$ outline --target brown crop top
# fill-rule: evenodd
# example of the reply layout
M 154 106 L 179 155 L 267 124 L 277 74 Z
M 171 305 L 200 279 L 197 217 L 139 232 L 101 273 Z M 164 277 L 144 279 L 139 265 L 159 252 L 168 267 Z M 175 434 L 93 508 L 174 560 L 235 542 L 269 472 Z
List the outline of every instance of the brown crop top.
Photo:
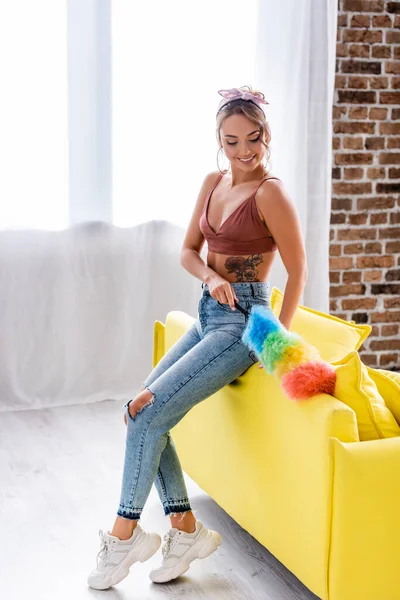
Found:
M 260 219 L 255 200 L 255 196 L 258 189 L 263 182 L 269 179 L 280 179 L 276 177 L 268 177 L 262 180 L 250 197 L 243 201 L 222 224 L 215 233 L 209 224 L 207 216 L 208 207 L 212 193 L 224 175 L 221 174 L 213 188 L 208 192 L 205 203 L 199 222 L 199 227 L 207 242 L 209 250 L 213 252 L 229 255 L 263 253 L 277 250 L 276 244 L 264 221 Z

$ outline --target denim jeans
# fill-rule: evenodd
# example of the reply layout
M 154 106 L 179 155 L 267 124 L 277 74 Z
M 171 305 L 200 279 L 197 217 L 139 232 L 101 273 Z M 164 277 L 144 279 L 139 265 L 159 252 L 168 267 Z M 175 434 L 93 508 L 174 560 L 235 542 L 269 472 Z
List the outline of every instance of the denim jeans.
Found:
M 222 304 L 211 296 L 207 284 L 202 283 L 202 294 L 198 304 L 198 317 L 191 327 L 164 355 L 143 383 L 145 388 L 152 393 L 152 398 L 132 417 L 129 412 L 130 400 L 123 405 L 127 418 L 127 430 L 124 465 L 120 500 L 117 515 L 125 519 L 139 520 L 145 503 L 154 483 L 161 501 L 165 515 L 192 510 L 190 504 L 181 466 L 170 431 L 185 415 L 190 409 L 242 375 L 252 365 L 258 361 L 254 352 L 247 347 L 241 339 L 249 316 L 237 310 L 232 310 L 228 304 Z M 270 307 L 269 282 L 239 282 L 231 284 L 239 301 L 240 306 L 249 311 L 254 304 Z

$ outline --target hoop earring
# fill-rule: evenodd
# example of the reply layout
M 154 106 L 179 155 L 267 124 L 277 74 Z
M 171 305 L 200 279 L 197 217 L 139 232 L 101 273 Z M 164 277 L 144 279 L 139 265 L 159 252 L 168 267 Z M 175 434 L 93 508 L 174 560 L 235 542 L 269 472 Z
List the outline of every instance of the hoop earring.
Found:
M 227 173 L 229 169 L 224 170 L 226 171 L 221 171 L 220 167 L 219 166 L 219 152 L 224 149 L 221 147 L 220 147 L 217 153 L 217 164 L 218 170 L 219 170 L 221 174 L 225 174 Z
M 266 155 L 265 157 L 265 164 L 263 164 L 263 166 L 266 172 L 268 173 L 269 171 L 268 161 L 268 157 Z

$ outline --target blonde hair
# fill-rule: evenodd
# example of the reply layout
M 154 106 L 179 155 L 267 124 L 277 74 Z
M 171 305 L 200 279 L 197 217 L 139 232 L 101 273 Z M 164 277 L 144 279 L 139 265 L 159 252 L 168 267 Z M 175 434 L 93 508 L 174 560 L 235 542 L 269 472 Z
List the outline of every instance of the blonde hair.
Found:
M 260 105 L 241 98 L 237 98 L 228 102 L 218 110 L 216 118 L 216 135 L 219 146 L 222 147 L 220 132 L 221 125 L 226 118 L 235 114 L 242 114 L 257 125 L 260 128 L 262 141 L 266 148 L 267 165 L 270 166 L 270 157 L 271 153 L 270 149 L 271 131 L 264 112 Z M 240 90 L 249 92 L 265 100 L 265 97 L 263 93 L 246 85 L 239 88 Z M 226 100 L 222 99 L 221 104 Z

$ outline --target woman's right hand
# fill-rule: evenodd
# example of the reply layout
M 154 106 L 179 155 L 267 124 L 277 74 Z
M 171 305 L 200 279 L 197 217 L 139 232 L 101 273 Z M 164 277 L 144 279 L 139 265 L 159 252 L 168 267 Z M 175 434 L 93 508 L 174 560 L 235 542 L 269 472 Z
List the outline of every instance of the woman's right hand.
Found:
M 232 310 L 237 310 L 233 303 L 239 301 L 230 282 L 225 279 L 217 274 L 210 279 L 210 280 L 206 282 L 211 296 L 216 300 L 224 304 L 229 304 Z

